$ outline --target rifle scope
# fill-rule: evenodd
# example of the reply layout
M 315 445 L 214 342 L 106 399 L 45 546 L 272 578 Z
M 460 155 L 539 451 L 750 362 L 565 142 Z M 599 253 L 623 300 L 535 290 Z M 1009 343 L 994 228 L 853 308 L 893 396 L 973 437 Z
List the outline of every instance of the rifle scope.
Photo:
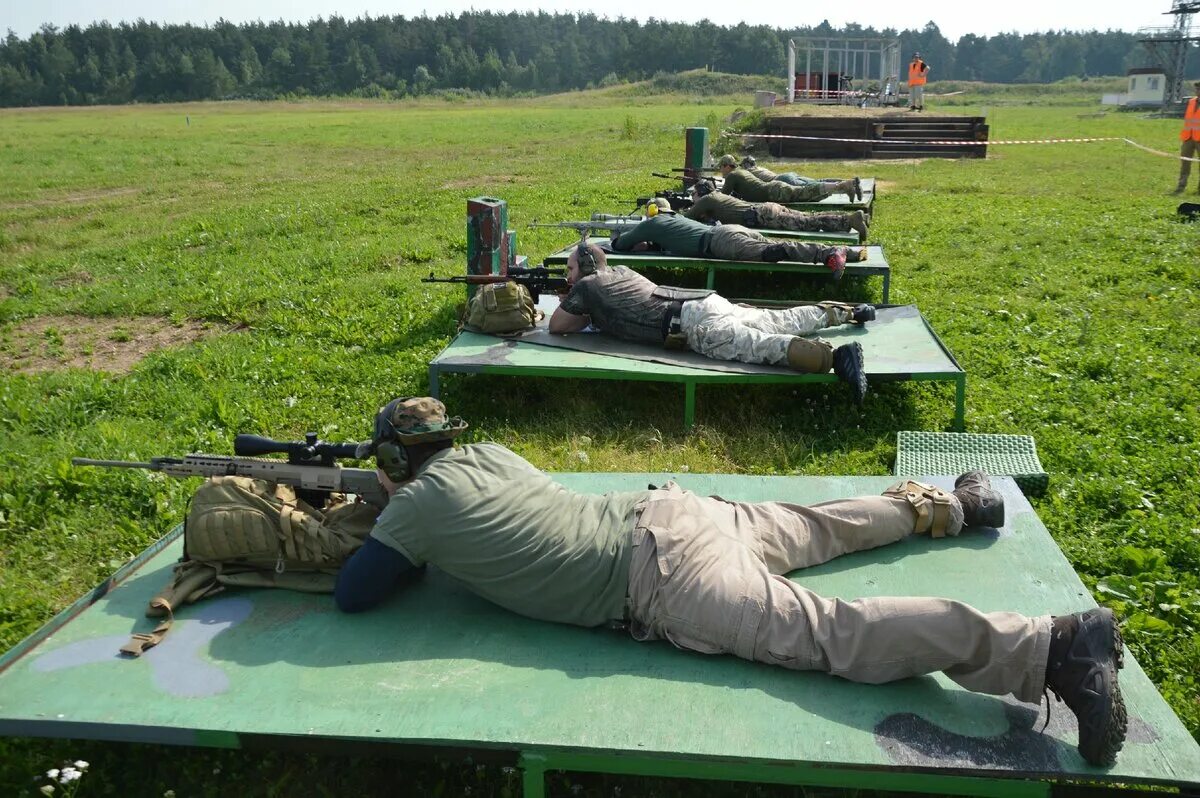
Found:
M 305 433 L 305 441 L 301 442 L 278 441 L 258 435 L 240 434 L 235 437 L 234 444 L 235 454 L 242 456 L 255 456 L 274 453 L 284 453 L 288 455 L 289 462 L 294 464 L 318 461 L 325 465 L 332 465 L 335 458 L 356 458 L 357 443 L 331 443 L 318 440 L 317 433 Z

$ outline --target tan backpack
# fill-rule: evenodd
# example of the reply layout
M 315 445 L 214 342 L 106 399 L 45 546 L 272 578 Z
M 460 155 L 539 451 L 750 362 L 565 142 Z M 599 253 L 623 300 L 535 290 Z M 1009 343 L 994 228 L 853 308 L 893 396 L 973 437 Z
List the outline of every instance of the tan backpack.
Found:
M 150 601 L 146 616 L 165 619 L 150 633 L 136 633 L 120 651 L 135 657 L 160 642 L 171 626 L 174 609 L 222 591 L 226 586 L 282 588 L 307 592 L 333 592 L 339 567 L 360 547 L 370 531 L 380 510 L 368 504 L 347 502 L 342 494 L 333 494 L 321 511 L 298 498 L 293 487 L 245 477 L 215 477 L 201 485 L 193 496 L 184 527 L 184 555 L 173 571 L 171 582 Z
M 533 328 L 544 314 L 536 308 L 529 290 L 524 286 L 511 280 L 498 283 L 488 283 L 477 287 L 468 304 L 463 320 L 463 326 L 470 331 L 492 334 L 518 333 Z

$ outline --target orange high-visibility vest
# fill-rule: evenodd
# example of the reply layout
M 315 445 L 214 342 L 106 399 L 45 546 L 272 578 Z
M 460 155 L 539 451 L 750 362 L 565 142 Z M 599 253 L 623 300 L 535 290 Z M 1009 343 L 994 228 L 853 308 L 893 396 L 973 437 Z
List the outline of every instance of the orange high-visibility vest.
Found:
M 1180 134 L 1180 141 L 1187 141 L 1189 138 L 1200 142 L 1200 105 L 1198 105 L 1198 98 L 1194 97 L 1189 102 L 1185 115 L 1184 127 Z
M 919 60 L 915 60 L 910 63 L 909 67 L 908 86 L 922 85 L 926 85 L 926 72 L 924 62 Z

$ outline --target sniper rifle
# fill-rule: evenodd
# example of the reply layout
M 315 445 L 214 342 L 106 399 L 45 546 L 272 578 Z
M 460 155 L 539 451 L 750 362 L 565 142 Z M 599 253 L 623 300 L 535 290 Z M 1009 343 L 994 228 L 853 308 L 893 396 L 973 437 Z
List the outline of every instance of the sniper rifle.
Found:
M 118 468 L 136 468 L 154 471 L 173 477 L 197 477 L 240 476 L 271 481 L 295 487 L 300 498 L 319 510 L 332 492 L 353 494 L 363 501 L 382 510 L 389 498 L 380 485 L 375 470 L 342 467 L 335 462 L 339 458 L 357 458 L 357 443 L 331 443 L 318 440 L 316 433 L 307 433 L 303 442 L 277 441 L 256 435 L 238 434 L 234 442 L 236 457 L 196 453 L 178 457 L 153 457 L 147 462 L 138 462 L 73 458 L 72 465 Z M 287 461 L 258 458 L 258 454 L 287 453 Z
M 575 229 L 582 239 L 594 231 L 614 231 L 621 232 L 632 228 L 642 221 L 642 217 L 631 215 L 630 216 L 595 213 L 589 221 L 568 221 L 549 223 L 541 223 L 535 220 L 531 223 L 530 227 Z
M 692 206 L 693 202 L 690 192 L 667 189 L 656 191 L 653 195 L 647 196 L 642 196 L 635 199 L 636 207 L 642 207 L 657 197 L 661 197 L 667 199 L 671 203 L 672 209 L 677 211 L 689 209 Z
M 438 277 L 432 272 L 427 278 L 422 278 L 420 282 L 433 283 L 457 283 L 471 285 L 482 285 L 512 281 L 527 288 L 535 305 L 539 301 L 541 294 L 546 292 L 565 293 L 569 288 L 565 275 L 566 269 L 554 269 L 543 267 L 522 268 L 508 268 L 507 274 L 473 274 Z

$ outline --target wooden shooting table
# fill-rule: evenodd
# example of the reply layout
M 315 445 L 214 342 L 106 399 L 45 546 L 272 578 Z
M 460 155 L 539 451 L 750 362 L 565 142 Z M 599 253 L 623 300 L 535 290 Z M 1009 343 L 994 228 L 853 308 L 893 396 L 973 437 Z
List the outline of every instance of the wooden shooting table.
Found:
M 780 367 L 711 360 L 695 353 L 620 341 L 594 331 L 561 336 L 549 335 L 544 319 L 537 329 L 521 337 L 501 337 L 462 331 L 429 364 L 430 395 L 439 396 L 443 376 L 452 373 L 681 383 L 684 387 L 684 424 L 688 429 L 695 423 L 696 385 L 837 383 L 835 374 L 802 374 Z M 865 325 L 845 325 L 820 331 L 820 336 L 835 346 L 854 340 L 862 344 L 868 380 L 873 383 L 888 381 L 946 381 L 955 384 L 954 429 L 964 428 L 966 374 L 914 305 L 878 307 L 876 320 Z M 557 304 L 557 297 L 543 296 L 539 306 L 549 318 Z
M 735 261 L 706 258 L 685 257 L 663 252 L 609 252 L 605 249 L 608 265 L 622 265 L 635 270 L 650 268 L 694 270 L 699 269 L 707 271 L 706 287 L 714 289 L 717 271 L 752 271 L 827 277 L 831 279 L 829 268 L 823 264 L 803 263 L 784 261 L 774 263 L 757 261 Z M 843 280 L 850 277 L 883 276 L 882 304 L 889 302 L 890 280 L 890 266 L 884 256 L 882 248 L 878 246 L 867 246 L 868 258 L 865 262 L 846 264 Z M 577 241 L 546 257 L 542 264 L 548 268 L 565 268 L 568 258 L 577 246 Z M 588 242 L 606 247 L 609 241 L 607 237 L 591 237 Z
M 236 748 L 283 747 L 370 753 L 381 747 L 424 756 L 475 751 L 523 769 L 525 796 L 542 797 L 546 770 L 560 770 L 1021 798 L 1040 798 L 1073 788 L 1081 796 L 1106 784 L 1168 786 L 1194 796 L 1200 788 L 1200 749 L 1129 652 L 1120 679 L 1130 715 L 1128 741 L 1112 769 L 1091 768 L 1077 754 L 1074 716 L 1058 704 L 1043 735 L 1045 708 L 967 692 L 940 674 L 878 686 L 675 649 L 666 642 L 640 643 L 614 630 L 578 628 L 524 619 L 477 598 L 436 571 L 372 612 L 339 615 L 329 596 L 270 590 L 236 590 L 181 608 L 165 641 L 135 661 L 116 654 L 131 632 L 152 628 L 142 613 L 182 552 L 179 527 L 0 658 L 0 734 Z M 933 595 L 964 600 L 985 611 L 1008 610 L 1034 615 L 1082 610 L 1095 604 L 1014 482 L 1001 478 L 1009 519 L 1004 529 L 939 540 L 919 536 L 791 574 L 807 587 L 829 597 Z M 674 475 L 683 488 L 736 500 L 810 502 L 881 492 L 896 477 L 772 477 L 711 474 Z M 672 474 L 577 473 L 552 476 L 578 491 L 636 490 L 665 482 Z M 949 478 L 928 478 L 948 490 Z

